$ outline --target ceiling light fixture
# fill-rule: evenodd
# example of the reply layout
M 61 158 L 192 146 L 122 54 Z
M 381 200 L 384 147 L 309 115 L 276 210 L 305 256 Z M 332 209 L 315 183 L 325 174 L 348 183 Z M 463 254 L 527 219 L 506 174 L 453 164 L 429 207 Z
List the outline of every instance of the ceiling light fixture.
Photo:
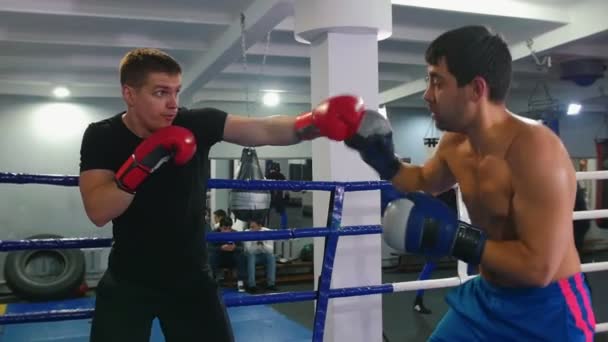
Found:
M 71 93 L 70 90 L 65 87 L 63 87 L 59 86 L 61 87 L 56 87 L 53 91 L 53 95 L 58 98 L 65 98 L 69 96 L 70 96 Z
M 278 105 L 280 102 L 280 97 L 278 93 L 272 92 L 268 92 L 264 94 L 262 99 L 265 106 L 273 107 Z

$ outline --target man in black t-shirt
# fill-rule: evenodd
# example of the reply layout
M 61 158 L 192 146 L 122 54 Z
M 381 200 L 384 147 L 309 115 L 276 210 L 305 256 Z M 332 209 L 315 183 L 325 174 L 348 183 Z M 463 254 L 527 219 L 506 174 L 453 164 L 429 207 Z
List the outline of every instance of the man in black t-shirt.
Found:
M 283 229 L 287 228 L 287 221 L 286 204 L 285 195 L 283 190 L 271 190 L 271 199 L 269 211 L 268 210 L 267 224 L 270 225 L 276 221 L 271 220 L 274 216 L 272 212 L 273 208 L 280 218 L 280 222 L 279 227 Z M 270 180 L 286 180 L 286 178 L 280 171 L 280 164 L 276 163 L 273 163 L 266 178 Z
M 323 102 L 312 111 L 295 117 L 281 116 L 254 118 L 234 116 L 213 108 L 187 110 L 178 107 L 178 95 L 181 85 L 181 67 L 172 57 L 157 49 L 136 49 L 126 54 L 119 65 L 122 96 L 127 107 L 126 111 L 88 126 L 82 140 L 79 184 L 86 213 L 92 222 L 101 227 L 112 221 L 114 242 L 109 258 L 108 269 L 98 284 L 96 304 L 91 333 L 91 341 L 148 341 L 153 319 L 158 318 L 167 341 L 233 341 L 233 334 L 216 284 L 208 275 L 204 237 L 204 215 L 209 149 L 221 140 L 246 146 L 275 145 L 289 145 L 323 136 L 340 141 L 352 136 L 359 127 L 364 110 L 361 99 L 354 96 L 335 96 Z
M 284 195 L 283 190 L 271 190 L 271 208 L 275 209 L 277 213 L 281 214 L 285 211 Z M 280 164 L 277 163 L 273 163 L 268 174 L 266 178 L 270 180 L 286 180 L 286 178 L 280 171 Z

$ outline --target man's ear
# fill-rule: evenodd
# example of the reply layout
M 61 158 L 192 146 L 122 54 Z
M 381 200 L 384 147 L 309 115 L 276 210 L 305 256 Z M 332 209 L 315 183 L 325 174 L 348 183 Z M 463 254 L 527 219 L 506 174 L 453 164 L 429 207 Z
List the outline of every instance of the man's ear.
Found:
M 133 106 L 135 101 L 135 95 L 134 93 L 135 89 L 127 85 L 123 85 L 121 90 L 123 98 L 126 103 L 129 107 Z
M 474 101 L 478 101 L 485 96 L 489 96 L 489 86 L 485 79 L 479 76 L 477 76 L 470 82 L 471 88 L 471 99 Z

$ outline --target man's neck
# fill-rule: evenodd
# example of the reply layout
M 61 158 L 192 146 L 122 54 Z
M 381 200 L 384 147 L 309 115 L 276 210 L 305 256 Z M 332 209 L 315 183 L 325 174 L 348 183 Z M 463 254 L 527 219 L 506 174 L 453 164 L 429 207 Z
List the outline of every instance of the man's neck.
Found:
M 151 132 L 138 123 L 135 116 L 131 110 L 127 109 L 127 110 L 122 116 L 122 120 L 125 125 L 132 133 L 141 138 L 145 138 L 149 136 L 153 132 Z
M 511 117 L 511 113 L 506 109 L 504 105 L 489 105 L 485 108 L 481 109 L 477 116 L 476 114 L 477 119 L 472 123 L 464 133 L 467 136 L 474 151 L 480 155 L 484 155 L 488 151 L 488 147 L 492 146 L 495 140 L 502 135 L 501 132 L 503 126 Z

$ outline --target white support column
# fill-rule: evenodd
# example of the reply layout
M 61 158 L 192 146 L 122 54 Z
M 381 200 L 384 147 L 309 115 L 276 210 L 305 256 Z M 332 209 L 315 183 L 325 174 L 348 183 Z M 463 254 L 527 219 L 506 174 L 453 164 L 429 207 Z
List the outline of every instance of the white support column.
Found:
M 363 98 L 367 108 L 377 110 L 379 102 L 378 77 L 378 38 L 390 36 L 391 20 L 391 10 L 390 1 L 358 0 L 311 0 L 296 2 L 295 23 L 297 40 L 311 43 L 311 105 L 316 105 L 328 96 L 348 93 L 358 95 Z M 329 303 L 323 341 L 330 342 L 382 342 L 382 299 L 380 295 L 371 296 L 331 299 Z M 333 267 L 331 288 L 381 284 L 381 238 L 378 234 L 340 238 Z M 333 142 L 323 138 L 312 142 L 313 168 L 313 180 L 318 181 L 348 181 L 377 180 L 378 176 L 373 170 L 363 163 L 358 154 L 347 148 L 343 143 Z M 341 225 L 363 225 L 380 224 L 380 192 L 376 191 L 346 193 Z M 327 222 L 329 192 L 313 192 L 314 226 L 325 226 Z M 324 239 L 315 239 L 315 280 L 320 275 L 323 257 Z
M 459 186 L 456 187 L 457 201 L 457 208 L 459 219 L 460 220 L 467 223 L 471 223 L 470 217 L 467 209 L 462 197 L 462 193 Z M 465 281 L 475 277 L 476 276 L 468 276 L 468 265 L 464 262 L 459 260 L 457 264 L 457 272 L 461 280 Z
M 211 189 L 210 206 L 211 214 L 218 209 L 228 210 L 229 202 L 229 197 L 228 195 L 230 190 L 222 189 Z M 229 164 L 233 160 L 211 159 L 210 172 L 211 178 L 224 179 L 229 179 L 232 177 L 229 173 L 230 168 Z

